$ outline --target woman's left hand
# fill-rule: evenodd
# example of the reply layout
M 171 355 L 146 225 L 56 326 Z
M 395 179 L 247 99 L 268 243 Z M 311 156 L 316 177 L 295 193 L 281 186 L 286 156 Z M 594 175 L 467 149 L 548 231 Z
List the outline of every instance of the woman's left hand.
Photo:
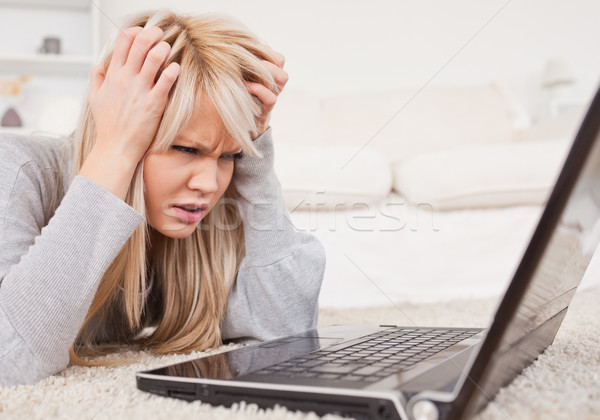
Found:
M 277 101 L 278 96 L 285 86 L 289 78 L 288 73 L 283 69 L 285 62 L 285 57 L 280 53 L 272 50 L 275 61 L 275 65 L 267 60 L 263 60 L 264 65 L 272 75 L 277 87 L 277 91 L 273 92 L 262 84 L 253 82 L 246 82 L 246 86 L 251 94 L 257 97 L 262 104 L 262 111 L 261 115 L 257 120 L 257 137 L 260 137 L 269 127 L 270 115 Z

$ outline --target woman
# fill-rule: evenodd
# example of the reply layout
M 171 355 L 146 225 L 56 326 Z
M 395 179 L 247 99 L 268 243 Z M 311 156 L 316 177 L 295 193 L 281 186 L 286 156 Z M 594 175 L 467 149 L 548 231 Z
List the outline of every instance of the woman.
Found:
M 183 16 L 164 11 L 134 17 L 100 65 L 91 71 L 89 99 L 73 139 L 67 142 L 34 137 L 2 136 L 0 145 L 0 384 L 32 383 L 63 370 L 69 363 L 89 365 L 110 363 L 84 360 L 83 355 L 101 354 L 106 345 L 135 344 L 159 354 L 215 348 L 224 340 L 270 339 L 316 326 L 317 300 L 324 268 L 324 252 L 314 237 L 294 231 L 284 207 L 281 189 L 273 170 L 273 148 L 268 117 L 287 79 L 281 56 L 259 42 L 236 22 L 217 16 Z

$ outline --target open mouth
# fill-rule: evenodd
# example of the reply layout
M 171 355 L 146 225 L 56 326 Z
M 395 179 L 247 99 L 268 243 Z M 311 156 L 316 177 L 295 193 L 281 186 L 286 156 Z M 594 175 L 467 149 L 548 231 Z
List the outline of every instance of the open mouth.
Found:
M 196 212 L 201 210 L 201 208 L 200 207 L 190 206 L 173 206 L 182 209 L 189 212 Z
M 194 223 L 200 221 L 205 214 L 208 206 L 204 204 L 202 205 L 175 205 L 172 207 L 176 215 L 182 222 L 189 223 Z

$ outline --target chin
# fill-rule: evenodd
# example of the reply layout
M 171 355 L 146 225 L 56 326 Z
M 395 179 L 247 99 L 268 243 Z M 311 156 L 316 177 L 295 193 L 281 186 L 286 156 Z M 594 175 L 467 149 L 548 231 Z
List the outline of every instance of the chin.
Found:
M 162 229 L 154 229 L 164 236 L 174 239 L 182 239 L 186 238 L 190 236 L 195 232 L 198 227 L 198 222 L 193 224 L 187 224 L 189 225 L 182 224 L 180 228 Z

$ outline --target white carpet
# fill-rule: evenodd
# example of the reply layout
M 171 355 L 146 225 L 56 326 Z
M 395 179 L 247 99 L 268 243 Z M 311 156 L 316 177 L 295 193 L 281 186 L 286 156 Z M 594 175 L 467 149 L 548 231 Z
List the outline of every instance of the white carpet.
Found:
M 216 408 L 197 402 L 192 403 L 153 395 L 137 390 L 134 375 L 136 371 L 193 358 L 197 355 L 153 357 L 146 353 L 130 353 L 140 361 L 127 367 L 107 368 L 90 368 L 72 367 L 33 386 L 0 387 L 0 419 L 128 419 L 181 419 L 185 418 L 206 419 L 288 419 L 299 420 L 318 419 L 317 415 L 290 412 L 283 408 L 260 410 L 254 405 L 239 404 L 230 409 Z M 600 291 L 590 291 L 577 294 L 554 344 L 531 366 L 511 384 L 500 392 L 495 400 L 476 419 L 600 419 Z M 325 309 L 321 311 L 320 324 L 347 323 L 375 324 L 380 323 L 396 323 L 401 325 L 444 326 L 485 326 L 496 306 L 496 300 L 456 301 L 433 304 L 400 304 L 396 307 L 386 307 L 351 309 Z M 334 415 L 323 419 L 338 419 Z

